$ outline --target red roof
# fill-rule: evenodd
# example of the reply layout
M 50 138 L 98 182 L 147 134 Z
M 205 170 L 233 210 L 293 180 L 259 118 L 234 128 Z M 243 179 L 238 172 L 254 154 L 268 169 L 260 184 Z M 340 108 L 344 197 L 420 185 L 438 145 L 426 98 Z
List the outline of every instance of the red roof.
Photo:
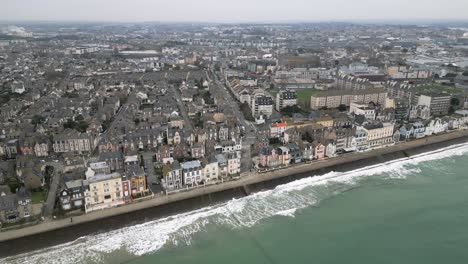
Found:
M 287 126 L 287 124 L 283 122 L 281 123 L 276 123 L 271 126 L 275 127 L 283 127 Z

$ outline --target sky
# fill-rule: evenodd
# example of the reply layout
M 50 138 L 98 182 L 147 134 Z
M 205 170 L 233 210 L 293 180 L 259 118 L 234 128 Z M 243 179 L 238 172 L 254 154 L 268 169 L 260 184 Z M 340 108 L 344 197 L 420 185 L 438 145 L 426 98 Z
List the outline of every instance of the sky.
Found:
M 0 0 L 0 20 L 8 20 L 21 21 L 25 20 L 58 21 L 101 21 L 124 22 L 148 22 L 152 21 L 165 22 L 298 22 L 359 21 L 412 21 L 423 20 L 427 21 L 456 20 L 468 20 L 468 0 L 339 0 Z

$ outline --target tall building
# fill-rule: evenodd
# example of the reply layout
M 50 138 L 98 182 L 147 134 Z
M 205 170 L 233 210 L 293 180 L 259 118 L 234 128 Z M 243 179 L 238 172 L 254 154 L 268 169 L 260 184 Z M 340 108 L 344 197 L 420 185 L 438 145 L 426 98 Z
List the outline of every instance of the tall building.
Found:
M 450 106 L 451 96 L 447 94 L 429 93 L 426 94 L 416 95 L 413 101 L 415 105 L 422 106 L 426 106 L 430 108 L 431 115 L 444 115 L 448 113 Z
M 271 96 L 265 95 L 257 95 L 252 98 L 252 102 L 251 106 L 252 110 L 252 114 L 254 117 L 260 115 L 258 114 L 262 113 L 268 117 L 272 116 L 273 110 L 273 104 L 274 104 L 273 100 Z
M 297 105 L 297 95 L 295 91 L 287 90 L 281 90 L 276 96 L 276 110 L 279 111 L 288 106 L 292 106 Z

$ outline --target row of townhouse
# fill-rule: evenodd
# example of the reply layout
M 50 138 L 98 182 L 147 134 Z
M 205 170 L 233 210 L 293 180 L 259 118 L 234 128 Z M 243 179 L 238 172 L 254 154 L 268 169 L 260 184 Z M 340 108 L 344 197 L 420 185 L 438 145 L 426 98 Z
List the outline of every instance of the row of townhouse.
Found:
M 258 168 L 272 168 L 291 165 L 307 161 L 322 160 L 326 158 L 335 157 L 337 154 L 336 142 L 332 140 L 324 140 L 322 141 L 315 141 L 311 143 L 307 142 L 299 145 L 296 143 L 289 143 L 283 146 L 278 147 L 266 146 L 261 149 L 258 162 Z
M 406 140 L 413 139 L 417 139 L 450 131 L 468 127 L 468 111 L 459 111 L 460 114 L 465 114 L 464 116 L 462 115 L 454 116 L 450 117 L 436 118 L 430 120 L 420 121 L 409 123 L 402 125 L 399 129 L 401 139 Z
M 303 143 L 301 133 L 291 128 L 286 130 L 282 133 L 274 133 L 284 145 L 279 147 L 265 146 L 260 149 L 259 162 L 259 167 L 267 168 L 283 166 L 304 161 L 320 160 L 328 157 L 333 157 L 340 153 L 346 152 L 361 151 L 384 147 L 399 141 L 400 135 L 398 128 L 396 131 L 394 124 L 386 122 L 373 122 L 373 123 L 357 126 L 338 127 L 328 128 L 321 127 L 310 130 L 308 126 L 307 134 L 315 140 L 311 143 Z M 271 126 L 276 132 L 277 126 Z M 291 153 L 300 153 L 297 155 L 291 155 Z
M 150 194 L 147 184 L 146 175 L 142 168 L 135 165 L 127 166 L 126 171 L 110 172 L 110 169 L 105 162 L 98 162 L 96 163 L 90 163 L 85 174 L 85 179 L 78 179 L 65 182 L 59 194 L 59 199 L 62 209 L 66 211 L 80 209 L 84 207 L 86 213 L 97 210 L 109 208 L 133 202 L 136 199 L 146 196 Z
M 211 155 L 209 157 L 198 160 L 189 161 L 180 163 L 176 160 L 170 162 L 163 167 L 163 173 L 162 185 L 165 190 L 169 192 L 187 188 L 191 188 L 207 184 L 214 184 L 230 177 L 235 177 L 239 176 L 241 168 L 241 158 L 240 151 L 231 151 L 229 152 Z
M 97 143 L 97 139 L 93 138 L 92 136 L 85 133 L 80 133 L 74 130 L 68 129 L 62 133 L 54 136 L 52 147 L 54 152 L 59 153 L 67 153 L 71 152 L 78 153 L 90 153 L 95 147 Z

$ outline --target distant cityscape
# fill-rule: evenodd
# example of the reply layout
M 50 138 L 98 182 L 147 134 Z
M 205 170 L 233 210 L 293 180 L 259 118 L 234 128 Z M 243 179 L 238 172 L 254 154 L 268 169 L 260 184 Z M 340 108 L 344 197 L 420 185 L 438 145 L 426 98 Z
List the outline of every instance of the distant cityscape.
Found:
M 224 184 L 274 171 L 406 143 L 414 140 L 468 128 L 468 27 L 354 24 L 350 23 L 244 24 L 85 23 L 22 23 L 0 25 L 0 231 L 6 231 L 58 220 L 76 217 L 137 203 Z

